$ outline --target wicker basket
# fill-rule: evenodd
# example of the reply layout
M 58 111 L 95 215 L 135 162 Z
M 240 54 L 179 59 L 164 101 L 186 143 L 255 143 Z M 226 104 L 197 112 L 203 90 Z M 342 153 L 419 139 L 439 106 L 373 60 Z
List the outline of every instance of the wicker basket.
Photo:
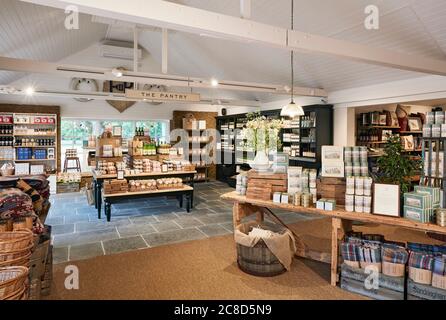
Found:
M 33 235 L 32 231 L 28 230 L 17 230 L 19 231 L 8 232 L 4 232 L 0 233 L 0 253 L 6 252 L 17 251 L 27 248 L 33 243 Z
M 26 288 L 26 284 L 28 276 L 28 268 L 17 266 L 12 267 L 0 268 L 0 300 L 4 299 L 8 299 L 17 295 Z
M 0 263 L 11 260 L 15 260 L 27 256 L 31 253 L 31 251 L 34 246 L 33 244 L 31 245 L 30 245 L 26 248 L 19 250 L 11 251 L 7 251 L 1 252 L 0 250 Z
M 30 259 L 32 255 L 31 252 L 27 252 L 29 253 L 25 256 L 20 257 L 12 260 L 8 260 L 1 262 L 0 263 L 0 269 L 1 267 L 20 266 L 27 267 L 27 269 L 30 265 Z
M 257 244 L 253 247 L 248 247 L 238 244 L 237 245 L 237 262 L 240 269 L 245 272 L 252 275 L 266 277 L 270 277 L 279 275 L 287 271 L 286 269 L 280 262 L 267 246 L 263 240 L 259 240 Z

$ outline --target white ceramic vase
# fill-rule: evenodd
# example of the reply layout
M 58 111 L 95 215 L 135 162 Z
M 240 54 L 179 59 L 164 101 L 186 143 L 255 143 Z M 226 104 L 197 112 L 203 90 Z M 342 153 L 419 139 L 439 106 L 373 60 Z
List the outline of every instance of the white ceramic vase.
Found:
M 251 164 L 251 167 L 257 171 L 262 172 L 268 171 L 271 166 L 268 156 L 264 150 L 258 150 L 254 159 Z

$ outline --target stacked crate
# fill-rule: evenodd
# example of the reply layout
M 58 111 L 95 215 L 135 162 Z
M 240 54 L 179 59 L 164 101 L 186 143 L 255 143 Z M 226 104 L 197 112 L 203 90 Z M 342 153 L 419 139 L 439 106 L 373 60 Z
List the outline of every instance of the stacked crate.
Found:
M 279 192 L 287 192 L 287 184 L 288 186 L 287 174 L 261 173 L 251 169 L 248 173 L 248 177 L 247 190 L 246 197 L 251 199 L 266 200 L 266 201 L 271 200 L 272 193 Z
M 331 178 L 323 177 L 317 180 L 317 186 L 318 198 L 331 199 L 336 199 L 336 204 L 341 206 L 345 205 L 346 183 L 345 178 Z
M 105 180 L 103 185 L 105 194 L 110 194 L 123 193 L 128 191 L 128 183 L 126 179 L 121 180 L 115 179 L 111 180 Z

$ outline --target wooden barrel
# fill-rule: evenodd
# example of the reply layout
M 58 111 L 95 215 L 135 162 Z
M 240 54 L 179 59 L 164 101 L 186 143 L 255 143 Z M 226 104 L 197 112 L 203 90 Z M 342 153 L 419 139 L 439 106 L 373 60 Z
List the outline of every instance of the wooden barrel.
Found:
M 253 247 L 248 247 L 238 244 L 237 245 L 237 260 L 239 268 L 243 271 L 249 274 L 257 276 L 266 277 L 270 277 L 282 274 L 286 271 L 286 269 L 269 249 L 263 240 L 261 240 Z

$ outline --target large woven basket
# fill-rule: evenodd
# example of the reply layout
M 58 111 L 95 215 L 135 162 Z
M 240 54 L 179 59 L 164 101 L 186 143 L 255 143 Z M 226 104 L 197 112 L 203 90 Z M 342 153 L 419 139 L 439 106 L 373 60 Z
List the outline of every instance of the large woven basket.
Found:
M 0 300 L 7 299 L 15 296 L 21 292 L 26 286 L 28 275 L 28 268 L 17 266 L 12 267 L 0 268 Z
M 28 253 L 25 255 L 18 257 L 14 259 L 7 260 L 0 262 L 0 267 L 19 266 L 29 267 L 30 265 L 30 261 L 32 254 L 29 250 Z
M 28 255 L 31 251 L 34 246 L 33 244 L 32 244 L 27 247 L 20 250 L 8 251 L 0 251 L 0 263 L 6 261 L 10 260 L 14 260 Z
M 6 232 L 0 232 L 0 253 L 7 253 L 13 251 L 19 251 L 27 248 L 34 243 L 33 235 L 32 231 L 28 230 L 18 230 L 20 231 Z
M 252 275 L 266 277 L 270 277 L 279 275 L 286 272 L 286 268 L 282 265 L 275 255 L 272 253 L 263 240 L 259 240 L 257 244 L 253 247 L 249 247 L 237 244 L 237 262 L 240 269 L 245 272 Z

